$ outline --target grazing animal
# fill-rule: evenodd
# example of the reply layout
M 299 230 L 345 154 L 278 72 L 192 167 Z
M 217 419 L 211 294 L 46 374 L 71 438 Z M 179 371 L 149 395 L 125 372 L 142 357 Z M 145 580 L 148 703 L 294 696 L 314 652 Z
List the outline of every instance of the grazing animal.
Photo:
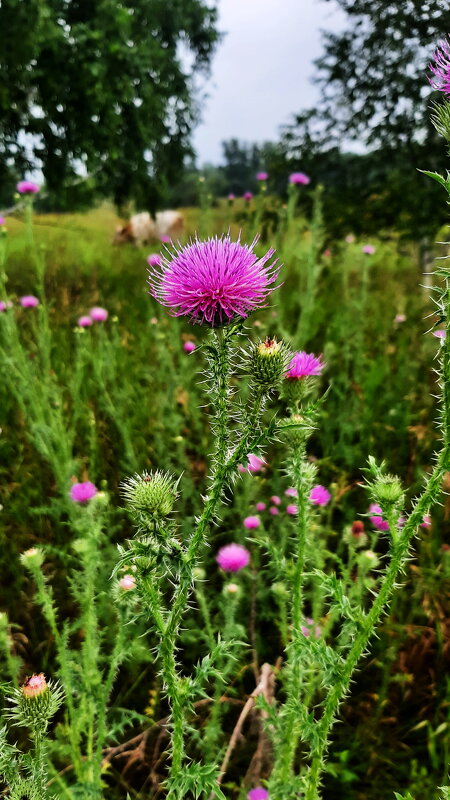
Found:
M 166 211 L 157 212 L 154 219 L 148 212 L 142 212 L 132 216 L 128 222 L 123 226 L 118 226 L 113 242 L 116 244 L 122 244 L 127 242 L 134 243 L 139 246 L 150 241 L 157 241 L 164 237 L 168 237 L 171 239 L 178 238 L 183 231 L 184 225 L 184 220 L 183 216 L 180 212 L 171 210 L 164 210 Z

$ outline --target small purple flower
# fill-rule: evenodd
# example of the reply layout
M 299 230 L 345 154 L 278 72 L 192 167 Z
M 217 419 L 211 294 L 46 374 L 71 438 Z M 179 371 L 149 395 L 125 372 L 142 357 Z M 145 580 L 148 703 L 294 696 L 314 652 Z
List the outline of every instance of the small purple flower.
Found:
M 259 527 L 260 525 L 260 519 L 258 516 L 254 515 L 255 516 L 250 516 L 246 517 L 243 521 L 244 527 L 249 530 L 255 529 Z
M 108 317 L 108 311 L 101 307 L 94 307 L 90 310 L 89 314 L 91 318 L 94 322 L 105 322 Z
M 82 504 L 86 503 L 90 500 L 96 495 L 98 490 L 92 482 L 88 481 L 84 482 L 78 483 L 73 484 L 70 490 L 70 498 L 75 502 Z
M 251 201 L 253 197 L 253 193 L 249 191 L 246 191 L 243 195 L 243 199 L 248 202 L 250 202 Z
M 273 516 L 275 516 L 279 514 L 279 509 L 275 506 L 271 506 L 269 509 L 269 513 Z
M 28 308 L 35 307 L 39 305 L 39 300 L 36 296 L 29 295 L 21 297 L 19 301 L 21 306 L 24 308 Z
M 290 363 L 288 372 L 286 374 L 286 379 L 291 380 L 301 379 L 307 377 L 320 375 L 325 365 L 321 360 L 321 357 L 317 357 L 312 354 L 309 354 L 303 351 L 298 351 L 293 357 Z
M 301 172 L 293 172 L 289 177 L 289 183 L 291 184 L 304 185 L 308 185 L 310 182 L 310 178 L 305 174 Z
M 278 496 L 271 496 L 270 501 L 273 505 L 279 506 L 281 503 L 281 498 Z
M 389 523 L 385 520 L 384 520 L 382 515 L 383 513 L 381 508 L 378 504 L 372 503 L 369 507 L 369 518 L 372 524 L 377 530 L 382 531 L 389 531 Z
M 78 326 L 84 328 L 92 326 L 93 322 L 93 321 L 90 316 L 85 315 L 78 318 Z
M 450 94 L 450 44 L 448 40 L 444 39 L 440 43 L 434 54 L 434 64 L 430 64 L 430 69 L 434 77 L 429 79 L 430 83 L 433 88 L 446 94 Z
M 372 255 L 376 252 L 376 248 L 372 245 L 368 244 L 369 245 L 364 245 L 362 248 L 362 252 L 367 255 Z
M 7 307 L 7 305 L 5 301 L 0 301 L 0 313 L 6 311 Z
M 40 191 L 40 187 L 36 184 L 30 181 L 23 180 L 19 182 L 16 187 L 18 194 L 25 194 L 29 195 L 38 193 Z
M 245 318 L 253 311 L 264 306 L 268 296 L 273 290 L 272 284 L 276 281 L 279 269 L 275 261 L 267 264 L 274 254 L 272 249 L 259 259 L 253 251 L 257 238 L 249 245 L 242 245 L 239 240 L 234 242 L 227 236 L 192 241 L 185 247 L 163 256 L 161 267 L 149 269 L 150 293 L 162 304 L 169 308 L 174 316 L 187 315 L 195 323 L 205 323 L 213 327 L 229 323 L 239 318 Z
M 216 560 L 220 568 L 227 572 L 235 572 L 239 571 L 248 565 L 250 560 L 250 555 L 248 549 L 238 544 L 232 543 L 221 548 L 217 553 Z
M 286 513 L 290 515 L 295 515 L 298 513 L 298 509 L 297 505 L 293 504 L 288 504 L 286 507 Z
M 293 487 L 289 487 L 289 488 L 285 490 L 284 494 L 288 497 L 297 497 L 298 495 L 297 489 L 296 489 Z
M 262 787 L 258 786 L 250 790 L 247 795 L 247 800 L 267 800 L 269 794 L 267 790 Z
M 149 255 L 147 259 L 147 263 L 150 267 L 159 266 L 161 265 L 161 257 L 158 253 L 154 253 Z
M 196 347 L 195 343 L 192 341 L 186 341 L 183 345 L 183 350 L 187 353 L 191 353 L 195 351 Z
M 267 181 L 267 180 L 269 176 L 267 172 L 263 171 L 256 173 L 256 179 L 259 181 Z
M 321 485 L 315 485 L 311 491 L 309 500 L 315 505 L 324 506 L 329 502 L 331 496 L 330 492 L 326 488 Z
M 258 512 L 262 512 L 266 510 L 266 504 L 263 502 L 260 502 L 256 503 L 255 507 Z

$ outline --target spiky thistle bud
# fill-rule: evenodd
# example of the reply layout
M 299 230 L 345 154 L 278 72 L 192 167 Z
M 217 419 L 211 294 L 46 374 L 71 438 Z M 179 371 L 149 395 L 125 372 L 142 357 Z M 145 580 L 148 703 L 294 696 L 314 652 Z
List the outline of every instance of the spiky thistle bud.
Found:
M 41 567 L 44 561 L 44 554 L 41 549 L 36 547 L 32 547 L 25 551 L 20 555 L 20 559 L 23 565 L 29 569 L 33 567 Z
M 19 689 L 14 689 L 10 698 L 12 705 L 10 716 L 19 725 L 30 727 L 34 730 L 45 730 L 51 717 L 55 714 L 63 701 L 63 691 L 61 687 L 51 681 L 47 682 L 44 673 L 30 676 Z
M 382 509 L 387 511 L 396 506 L 400 506 L 403 501 L 404 495 L 402 486 L 398 477 L 390 474 L 382 474 L 374 482 L 368 485 L 370 493 L 374 501 L 381 506 Z
M 151 473 L 144 472 L 133 477 L 129 478 L 121 484 L 122 493 L 128 510 L 134 522 L 140 527 L 153 531 L 157 523 L 165 518 L 169 517 L 173 510 L 177 496 L 178 481 L 172 475 L 158 471 Z
M 273 338 L 267 337 L 265 340 L 251 345 L 251 349 L 248 355 L 248 371 L 251 377 L 252 382 L 261 388 L 270 389 L 276 387 L 284 376 L 288 368 L 292 355 L 288 347 L 284 342 L 280 342 Z

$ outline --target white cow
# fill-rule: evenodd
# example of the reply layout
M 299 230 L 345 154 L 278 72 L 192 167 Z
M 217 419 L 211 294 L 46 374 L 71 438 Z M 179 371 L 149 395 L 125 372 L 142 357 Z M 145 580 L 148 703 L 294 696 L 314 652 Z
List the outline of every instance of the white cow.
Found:
M 160 240 L 165 237 L 172 239 L 178 238 L 183 231 L 184 225 L 184 220 L 183 216 L 179 211 L 169 210 L 157 212 L 154 219 L 148 212 L 142 212 L 132 216 L 129 221 L 123 226 L 118 226 L 114 239 L 114 244 L 120 244 L 128 242 L 132 242 L 139 246 L 150 241 L 155 241 Z

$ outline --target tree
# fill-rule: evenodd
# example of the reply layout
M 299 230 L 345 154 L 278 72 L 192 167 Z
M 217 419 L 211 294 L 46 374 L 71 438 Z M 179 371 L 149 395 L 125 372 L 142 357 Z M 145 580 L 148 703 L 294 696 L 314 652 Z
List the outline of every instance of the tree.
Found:
M 219 35 L 216 29 L 217 11 L 203 0 L 30 0 L 4 0 L 0 5 L 0 160 L 5 174 L 13 168 L 21 174 L 30 169 L 41 168 L 49 191 L 60 193 L 78 176 L 88 175 L 93 191 L 113 197 L 117 204 L 133 198 L 139 206 L 152 208 L 168 186 L 177 179 L 185 155 L 190 152 L 189 135 L 200 110 L 193 94 L 195 73 L 207 69 Z

